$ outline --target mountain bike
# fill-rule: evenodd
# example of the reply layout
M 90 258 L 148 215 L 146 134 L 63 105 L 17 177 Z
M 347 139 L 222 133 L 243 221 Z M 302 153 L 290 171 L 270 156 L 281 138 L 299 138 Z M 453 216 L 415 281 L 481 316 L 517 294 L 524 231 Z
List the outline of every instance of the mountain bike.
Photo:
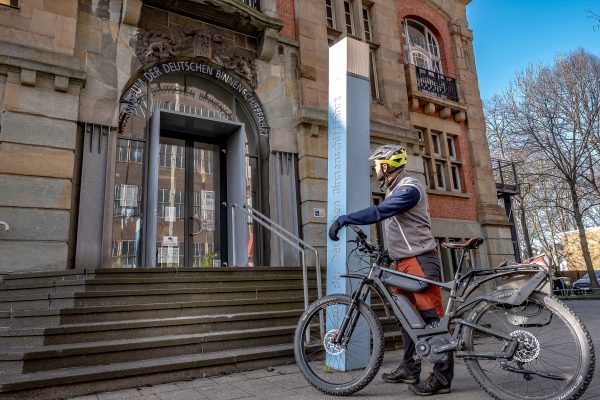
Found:
M 341 276 L 357 283 L 352 295 L 334 294 L 317 299 L 301 316 L 295 332 L 294 347 L 297 365 L 308 382 L 321 392 L 332 395 L 347 396 L 365 388 L 376 375 L 382 363 L 384 351 L 384 336 L 380 320 L 369 303 L 372 292 L 380 296 L 387 318 L 393 316 L 414 341 L 417 357 L 435 362 L 445 362 L 451 353 L 464 360 L 469 371 L 485 392 L 495 399 L 543 399 L 566 400 L 579 398 L 587 388 L 593 376 L 595 356 L 591 337 L 583 323 L 564 303 L 541 290 L 549 281 L 549 265 L 540 259 L 535 262 L 499 266 L 480 270 L 473 265 L 471 252 L 484 241 L 480 238 L 473 238 L 464 243 L 442 243 L 443 247 L 461 251 L 459 264 L 452 282 L 439 282 L 395 271 L 386 251 L 372 245 L 359 227 L 350 225 L 356 234 L 354 251 L 368 259 L 370 264 L 361 271 Z M 387 287 L 396 287 L 412 292 L 424 290 L 433 284 L 449 291 L 445 314 L 436 325 L 426 325 L 418 312 L 405 296 L 392 294 Z M 483 295 L 480 289 L 499 281 L 503 286 Z M 519 284 L 507 289 L 505 283 L 518 280 Z

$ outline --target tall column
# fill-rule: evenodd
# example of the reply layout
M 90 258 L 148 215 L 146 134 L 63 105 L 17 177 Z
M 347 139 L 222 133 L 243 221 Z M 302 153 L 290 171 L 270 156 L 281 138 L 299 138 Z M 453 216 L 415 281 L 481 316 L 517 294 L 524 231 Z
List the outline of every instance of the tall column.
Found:
M 369 49 L 367 44 L 350 38 L 345 38 L 330 48 L 329 57 L 328 151 L 328 226 L 341 215 L 370 206 L 369 150 L 370 110 L 368 53 Z M 354 246 L 346 242 L 356 235 L 349 229 L 341 229 L 338 242 L 328 238 L 327 247 L 327 293 L 343 293 L 350 294 L 350 287 L 346 279 L 339 276 L 348 272 L 355 272 L 360 266 L 356 258 L 349 259 L 347 264 L 347 257 Z M 328 355 L 327 364 L 337 369 L 349 369 L 361 367 L 360 363 L 366 363 L 369 355 L 366 351 L 359 357 L 354 349 L 352 363 L 343 355 Z M 327 326 L 327 332 L 336 327 Z M 355 329 L 367 329 L 364 325 Z M 367 340 L 369 335 L 360 335 Z

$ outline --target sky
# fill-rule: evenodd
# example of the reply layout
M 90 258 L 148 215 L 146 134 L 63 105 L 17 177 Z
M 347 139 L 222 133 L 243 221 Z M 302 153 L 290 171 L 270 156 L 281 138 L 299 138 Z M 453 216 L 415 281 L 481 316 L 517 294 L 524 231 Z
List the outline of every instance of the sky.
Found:
M 528 65 L 551 64 L 558 54 L 572 51 L 580 47 L 589 52 L 600 56 L 600 28 L 593 29 L 599 22 L 589 17 L 588 9 L 600 15 L 600 0 L 473 0 L 467 6 L 467 18 L 474 37 L 473 43 L 481 97 L 485 100 L 502 91 L 514 77 L 516 72 L 524 70 Z

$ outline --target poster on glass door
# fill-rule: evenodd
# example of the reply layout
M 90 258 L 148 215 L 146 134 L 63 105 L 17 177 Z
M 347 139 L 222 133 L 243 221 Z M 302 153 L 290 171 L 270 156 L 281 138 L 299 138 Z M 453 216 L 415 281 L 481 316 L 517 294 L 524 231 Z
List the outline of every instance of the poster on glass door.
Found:
M 215 191 L 203 190 L 201 192 L 201 214 L 202 230 L 211 231 L 215 231 Z
M 174 247 L 168 246 L 170 247 L 159 247 L 158 253 L 159 257 L 158 264 L 179 264 L 179 247 Z

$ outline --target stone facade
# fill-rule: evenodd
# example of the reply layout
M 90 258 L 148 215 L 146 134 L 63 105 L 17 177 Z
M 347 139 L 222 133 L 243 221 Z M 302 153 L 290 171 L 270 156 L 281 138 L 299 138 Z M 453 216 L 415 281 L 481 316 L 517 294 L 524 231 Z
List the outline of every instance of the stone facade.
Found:
M 2 36 L 0 47 L 0 102 L 2 110 L 0 125 L 0 219 L 8 224 L 8 230 L 0 229 L 0 271 L 26 271 L 38 269 L 66 269 L 73 226 L 72 210 L 76 195 L 73 184 L 76 174 L 77 124 L 80 92 L 86 80 L 82 62 L 75 54 L 77 1 L 47 1 L 21 0 L 19 8 L 0 6 L 0 29 Z
M 328 50 L 331 43 L 347 35 L 369 42 L 378 92 L 371 102 L 371 147 L 390 142 L 405 144 L 411 154 L 408 169 L 425 180 L 437 174 L 432 136 L 439 133 L 447 153 L 452 141 L 455 158 L 446 153 L 444 179 L 461 180 L 458 190 L 429 189 L 435 237 L 443 239 L 482 236 L 488 245 L 479 253 L 484 263 L 495 263 L 513 255 L 505 216 L 497 204 L 472 49 L 472 36 L 467 24 L 464 0 L 377 0 L 368 4 L 369 25 L 364 25 L 362 2 L 352 1 L 353 28 L 346 27 L 343 1 L 333 11 L 337 24 L 327 27 L 325 0 L 262 0 L 258 10 L 239 0 L 203 1 L 109 0 L 20 0 L 18 8 L 0 6 L 0 107 L 0 220 L 9 224 L 9 230 L 0 230 L 0 272 L 111 266 L 116 144 L 129 120 L 121 105 L 128 91 L 158 62 L 204 62 L 229 73 L 239 85 L 228 90 L 248 88 L 255 96 L 268 125 L 257 134 L 260 211 L 297 233 L 321 251 L 325 250 L 326 218 L 313 211 L 327 208 L 327 160 Z M 428 27 L 437 38 L 444 75 L 456 79 L 458 102 L 420 91 L 415 67 L 406 61 L 403 22 L 408 17 Z M 265 232 L 259 244 L 265 264 L 276 265 L 282 251 L 274 238 Z M 276 191 L 283 159 L 292 160 L 293 174 L 285 191 Z M 377 198 L 378 184 L 372 180 L 373 195 Z M 279 206 L 293 201 L 295 208 Z M 297 261 L 293 257 L 283 260 L 288 263 Z

